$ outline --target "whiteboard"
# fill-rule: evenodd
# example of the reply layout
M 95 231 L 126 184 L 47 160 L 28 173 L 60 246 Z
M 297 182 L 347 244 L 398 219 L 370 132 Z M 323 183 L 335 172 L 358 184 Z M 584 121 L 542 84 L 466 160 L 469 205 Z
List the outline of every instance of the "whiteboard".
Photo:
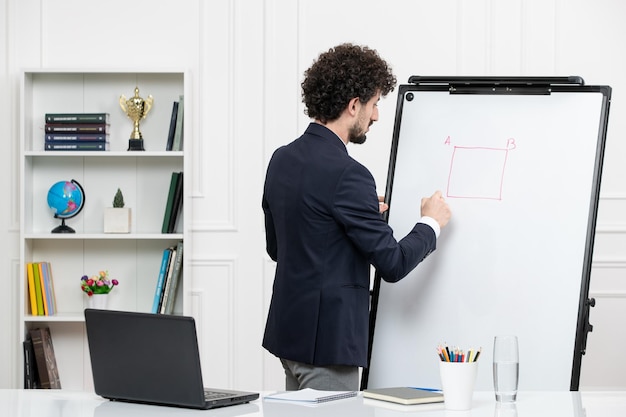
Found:
M 421 198 L 441 189 L 452 211 L 452 218 L 439 237 L 436 250 L 402 281 L 390 285 L 376 276 L 370 331 L 370 363 L 363 380 L 369 388 L 392 386 L 440 387 L 437 346 L 444 343 L 464 349 L 481 348 L 476 390 L 493 390 L 492 351 L 495 334 L 517 334 L 520 354 L 519 390 L 577 389 L 581 353 L 574 346 L 584 336 L 591 257 L 610 92 L 610 87 L 570 86 L 550 89 L 549 94 L 490 94 L 451 94 L 447 86 L 400 85 L 387 192 L 390 207 L 387 220 L 398 239 L 409 233 L 418 217 Z

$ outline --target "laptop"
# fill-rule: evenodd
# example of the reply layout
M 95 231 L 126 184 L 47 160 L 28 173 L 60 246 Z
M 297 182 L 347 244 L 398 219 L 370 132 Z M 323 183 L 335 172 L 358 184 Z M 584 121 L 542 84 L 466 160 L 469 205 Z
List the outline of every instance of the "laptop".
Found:
M 84 314 L 95 392 L 99 396 L 111 400 L 200 409 L 208 409 L 246 403 L 259 398 L 259 393 L 251 392 L 204 388 L 203 385 L 195 323 L 193 317 L 108 310 L 86 309 Z

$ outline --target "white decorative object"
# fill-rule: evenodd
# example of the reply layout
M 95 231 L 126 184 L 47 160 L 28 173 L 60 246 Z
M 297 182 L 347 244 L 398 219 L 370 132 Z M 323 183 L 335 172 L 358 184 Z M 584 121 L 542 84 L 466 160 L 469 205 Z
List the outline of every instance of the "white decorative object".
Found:
M 129 233 L 131 224 L 131 212 L 130 208 L 124 208 L 106 207 L 104 213 L 104 233 Z
M 88 297 L 89 304 L 89 308 L 96 309 L 107 309 L 109 295 L 107 294 L 94 294 Z

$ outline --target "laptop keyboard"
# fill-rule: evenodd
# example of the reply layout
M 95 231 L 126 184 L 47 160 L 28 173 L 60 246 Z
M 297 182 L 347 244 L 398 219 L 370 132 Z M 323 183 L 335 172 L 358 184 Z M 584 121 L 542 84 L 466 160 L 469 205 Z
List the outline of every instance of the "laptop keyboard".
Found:
M 217 392 L 209 390 L 205 390 L 204 393 L 205 400 L 214 400 L 218 399 L 232 396 L 233 395 L 229 393 Z

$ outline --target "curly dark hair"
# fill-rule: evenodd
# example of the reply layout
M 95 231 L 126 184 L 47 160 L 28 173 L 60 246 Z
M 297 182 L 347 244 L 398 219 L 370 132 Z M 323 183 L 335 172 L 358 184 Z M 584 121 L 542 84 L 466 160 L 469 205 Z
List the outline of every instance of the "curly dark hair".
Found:
M 368 101 L 379 91 L 383 97 L 395 89 L 396 78 L 388 64 L 378 54 L 376 50 L 367 47 L 344 43 L 322 53 L 309 69 L 305 71 L 302 85 L 302 100 L 306 107 L 305 114 L 312 118 L 324 123 L 337 119 L 345 108 L 351 99 L 358 97 L 360 101 L 364 103 Z

